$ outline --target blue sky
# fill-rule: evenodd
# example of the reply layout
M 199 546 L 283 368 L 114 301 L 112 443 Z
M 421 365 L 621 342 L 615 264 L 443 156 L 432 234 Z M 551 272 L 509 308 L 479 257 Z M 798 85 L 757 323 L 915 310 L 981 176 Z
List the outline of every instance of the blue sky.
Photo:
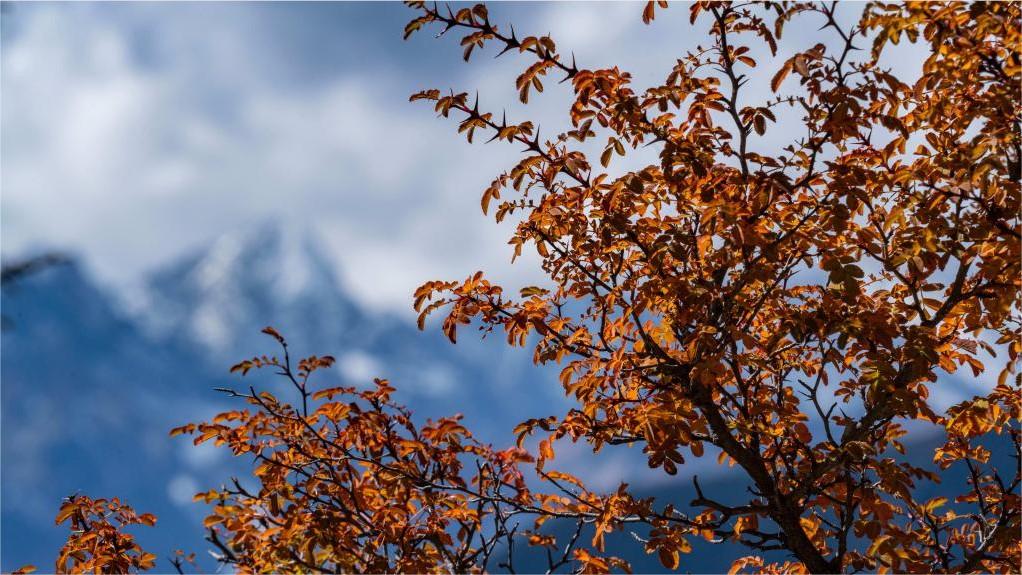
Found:
M 455 122 L 437 119 L 427 105 L 408 103 L 409 94 L 428 87 L 481 93 L 483 108 L 539 122 L 545 135 L 566 128 L 571 86 L 552 83 L 525 108 L 518 103 L 513 80 L 529 61 L 512 53 L 494 61 L 492 48 L 463 64 L 457 37 L 434 40 L 435 28 L 402 42 L 402 29 L 414 12 L 397 2 L 380 3 L 4 3 L 2 68 L 3 174 L 2 239 L 5 256 L 53 246 L 79 254 L 99 280 L 128 292 L 140 274 L 226 233 L 277 218 L 316 229 L 337 264 L 340 278 L 364 305 L 409 313 L 410 293 L 426 279 L 463 277 L 479 269 L 512 286 L 536 282 L 538 269 L 529 258 L 509 267 L 508 224 L 499 227 L 479 212 L 478 196 L 497 174 L 517 161 L 517 148 L 496 143 L 470 146 L 457 134 Z M 642 25 L 638 2 L 498 3 L 490 8 L 495 24 L 513 23 L 520 36 L 551 33 L 563 54 L 573 53 L 582 68 L 618 66 L 632 73 L 638 89 L 659 83 L 676 59 L 705 39 L 705 21 L 692 28 L 685 5 L 661 11 L 652 26 Z M 828 33 L 800 27 L 789 30 L 774 61 L 765 53 L 747 91 L 749 100 L 770 98 L 766 85 L 775 70 L 793 51 L 828 39 Z M 786 145 L 794 135 L 779 127 L 758 143 L 763 150 Z M 642 166 L 656 156 L 651 147 L 611 166 L 618 170 Z M 842 19 L 853 19 L 862 6 L 851 4 L 838 12 Z

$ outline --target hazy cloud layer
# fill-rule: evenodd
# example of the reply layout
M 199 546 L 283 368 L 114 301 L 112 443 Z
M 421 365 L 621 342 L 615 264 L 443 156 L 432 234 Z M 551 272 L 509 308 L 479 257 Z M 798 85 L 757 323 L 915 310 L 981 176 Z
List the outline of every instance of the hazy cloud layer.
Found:
M 507 111 L 510 120 L 536 119 L 547 136 L 566 127 L 570 88 L 551 79 L 526 110 L 517 100 L 514 79 L 528 61 L 513 54 L 494 61 L 492 49 L 462 64 L 457 38 L 434 39 L 430 29 L 403 43 L 400 31 L 413 12 L 398 4 L 327 3 L 101 4 L 15 4 L 4 14 L 2 62 L 3 103 L 2 239 L 5 256 L 52 246 L 78 253 L 102 281 L 124 288 L 144 273 L 225 233 L 276 218 L 317 229 L 353 297 L 372 307 L 409 312 L 410 293 L 426 279 L 463 277 L 480 268 L 511 287 L 540 279 L 532 258 L 509 267 L 511 222 L 498 226 L 479 212 L 478 197 L 495 175 L 517 161 L 518 147 L 497 143 L 469 146 L 456 131 L 456 122 L 435 118 L 428 105 L 407 103 L 409 93 L 428 87 L 480 92 L 484 110 Z M 584 67 L 618 66 L 633 73 L 637 90 L 661 81 L 676 59 L 705 38 L 705 26 L 691 27 L 685 5 L 660 12 L 652 26 L 644 26 L 636 3 L 533 3 L 494 5 L 490 15 L 499 26 L 514 21 L 519 36 L 549 33 Z M 770 98 L 766 85 L 781 61 L 799 48 L 828 40 L 834 33 L 800 27 L 788 30 L 775 59 L 753 45 L 760 62 L 744 95 L 749 104 Z M 800 136 L 780 127 L 753 143 L 757 150 L 774 150 Z M 651 147 L 614 162 L 612 170 L 634 169 L 656 159 Z M 910 54 L 891 63 L 910 76 L 921 59 Z M 861 7 L 851 5 L 839 14 L 852 20 Z M 797 113 L 780 110 L 781 122 Z
M 483 267 L 507 278 L 530 273 L 527 265 L 508 270 L 507 229 L 493 225 L 478 212 L 478 192 L 515 157 L 515 150 L 495 145 L 468 150 L 448 122 L 436 120 L 428 108 L 407 103 L 408 93 L 428 85 L 491 88 L 488 92 L 513 100 L 512 76 L 521 62 L 498 61 L 495 76 L 482 66 L 461 66 L 449 47 L 425 35 L 415 43 L 401 43 L 400 30 L 407 13 L 389 6 L 367 14 L 365 6 L 304 6 L 306 17 L 279 18 L 281 7 L 238 5 L 17 5 L 5 15 L 3 55 L 3 248 L 8 255 L 52 245 L 80 253 L 101 279 L 119 286 L 223 232 L 277 217 L 317 228 L 326 239 L 354 296 L 372 306 L 407 309 L 411 289 L 432 276 L 461 276 Z M 567 34 L 582 46 L 590 45 L 601 24 L 619 31 L 621 7 L 604 10 L 581 8 L 589 32 Z M 564 7 L 535 7 L 527 18 L 562 20 Z M 362 27 L 390 41 L 386 48 L 354 36 Z M 301 36 L 301 29 L 318 18 L 322 29 L 317 42 Z M 550 97 L 540 112 L 551 112 Z
M 408 310 L 411 290 L 427 278 L 464 276 L 480 268 L 511 284 L 534 281 L 539 275 L 528 259 L 511 268 L 506 240 L 511 226 L 498 226 L 478 212 L 478 196 L 491 179 L 518 158 L 516 147 L 498 144 L 468 146 L 456 132 L 454 122 L 435 119 L 427 105 L 407 103 L 409 93 L 429 86 L 481 92 L 483 106 L 519 121 L 526 117 L 512 81 L 527 61 L 512 54 L 494 62 L 492 50 L 463 65 L 455 37 L 436 42 L 428 31 L 405 43 L 399 34 L 411 11 L 396 4 L 147 4 L 17 5 L 4 14 L 3 31 L 3 246 L 6 256 L 51 245 L 77 252 L 103 281 L 119 286 L 224 232 L 278 217 L 319 230 L 355 298 L 376 308 Z M 664 12 L 651 28 L 640 23 L 639 6 L 631 3 L 495 5 L 494 22 L 514 21 L 520 35 L 550 33 L 585 67 L 618 65 L 633 72 L 639 88 L 657 81 L 680 54 L 696 44 L 684 7 Z M 569 88 L 552 80 L 527 111 L 550 134 L 565 127 Z M 655 156 L 651 148 L 615 168 L 638 167 Z

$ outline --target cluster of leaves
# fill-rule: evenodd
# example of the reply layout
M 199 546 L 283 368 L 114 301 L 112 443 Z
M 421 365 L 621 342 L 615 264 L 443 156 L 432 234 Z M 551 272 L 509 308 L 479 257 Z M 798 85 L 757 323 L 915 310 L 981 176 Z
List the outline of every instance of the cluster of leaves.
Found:
M 662 84 L 639 91 L 619 68 L 586 69 L 565 61 L 550 36 L 521 38 L 494 25 L 484 5 L 454 11 L 418 1 L 405 37 L 430 26 L 461 32 L 466 60 L 492 45 L 529 61 L 515 83 L 523 104 L 553 75 L 571 85 L 570 130 L 542 140 L 535 123 L 499 121 L 466 94 L 429 89 L 411 96 L 454 118 L 470 142 L 477 133 L 524 146 L 524 157 L 485 189 L 480 206 L 499 220 L 518 218 L 511 244 L 516 256 L 531 245 L 550 281 L 509 294 L 477 272 L 463 281 L 429 281 L 414 294 L 420 326 L 434 313 L 444 312 L 443 330 L 453 342 L 466 324 L 505 333 L 509 345 L 533 346 L 535 362 L 562 364 L 561 384 L 578 405 L 565 414 L 521 423 L 518 446 L 500 452 L 477 442 L 455 417 L 417 427 L 383 380 L 368 390 L 309 387 L 310 374 L 333 363 L 330 357 L 310 357 L 293 368 L 282 336 L 283 358 L 259 357 L 238 364 L 233 371 L 274 368 L 298 394 L 293 406 L 269 392 L 223 390 L 250 406 L 176 429 L 257 460 L 253 486 L 240 480 L 197 496 L 214 508 L 205 522 L 220 559 L 240 571 L 484 571 L 495 566 L 513 571 L 514 544 L 523 539 L 548 557 L 549 568 L 605 572 L 630 566 L 604 552 L 606 534 L 641 527 L 643 547 L 670 569 L 680 568 L 694 538 L 790 554 L 790 561 L 772 564 L 757 553 L 735 561 L 731 572 L 1018 572 L 1022 567 L 1020 475 L 1019 289 L 1022 285 L 1020 204 L 1022 39 L 1019 3 L 867 3 L 856 23 L 843 26 L 836 3 L 690 3 L 691 24 L 705 28 L 710 45 L 679 57 Z M 595 452 L 620 445 L 640 445 L 651 467 L 675 476 L 689 458 L 710 454 L 744 472 L 752 486 L 746 502 L 724 504 L 695 483 L 690 505 L 634 497 L 625 484 L 609 494 L 595 494 L 579 478 L 547 469 L 561 439 L 587 442 Z M 791 24 L 827 29 L 833 40 L 794 53 L 769 72 L 775 96 L 757 103 L 745 89 L 762 53 L 776 56 L 778 39 Z M 975 375 L 999 368 L 993 388 L 940 414 L 928 399 L 962 367 Z M 906 83 L 883 64 L 903 37 L 930 49 L 918 79 Z M 930 466 L 903 458 L 906 440 L 935 429 L 944 435 Z M 610 171 L 613 159 L 641 147 L 658 150 L 657 162 L 634 171 Z M 941 488 L 954 498 L 919 496 L 952 467 L 964 470 L 967 482 Z M 784 112 L 791 144 L 776 153 L 762 139 Z M 540 528 L 549 520 L 575 522 L 574 535 L 562 542 Z M 990 452 L 997 441 L 1013 448 L 1014 466 L 997 470 Z M 523 464 L 532 463 L 547 493 L 526 482 Z M 641 17 L 649 24 L 665 2 L 649 2 Z M 539 436 L 535 459 L 522 449 L 529 436 Z M 596 163 L 585 152 L 594 141 L 602 152 Z
M 108 499 L 92 499 L 83 495 L 73 495 L 66 498 L 56 517 L 56 524 L 69 523 L 70 534 L 56 561 L 55 573 L 128 573 L 150 569 L 155 565 L 156 555 L 143 551 L 131 534 L 124 532 L 125 528 L 133 525 L 152 526 L 157 522 L 155 516 L 149 513 L 137 514 L 133 509 L 116 498 Z M 22 572 L 30 572 L 23 567 Z

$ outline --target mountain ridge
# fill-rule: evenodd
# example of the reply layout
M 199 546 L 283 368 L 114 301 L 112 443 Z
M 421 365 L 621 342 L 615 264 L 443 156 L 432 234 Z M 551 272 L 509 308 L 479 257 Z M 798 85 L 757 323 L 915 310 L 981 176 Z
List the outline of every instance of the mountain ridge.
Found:
M 252 373 L 243 383 L 227 370 L 242 358 L 279 352 L 274 341 L 258 332 L 271 324 L 288 338 L 293 355 L 332 354 L 338 358 L 337 368 L 317 375 L 317 385 L 368 385 L 374 376 L 389 378 L 398 389 L 398 401 L 408 404 L 421 420 L 464 412 L 466 423 L 483 441 L 511 445 L 512 427 L 522 419 L 550 415 L 562 393 L 551 370 L 533 368 L 528 350 L 507 348 L 499 338 L 483 341 L 471 338 L 452 346 L 438 330 L 417 331 L 412 320 L 362 309 L 342 288 L 332 263 L 319 250 L 314 239 L 279 227 L 260 228 L 227 237 L 156 270 L 147 278 L 144 305 L 126 310 L 122 293 L 96 282 L 81 262 L 52 267 L 3 288 L 3 310 L 13 327 L 3 333 L 2 358 L 2 514 L 2 571 L 26 564 L 47 565 L 66 534 L 51 521 L 63 497 L 75 492 L 120 497 L 160 517 L 160 528 L 137 533 L 141 542 L 164 557 L 176 546 L 201 547 L 201 505 L 190 503 L 187 491 L 213 487 L 231 475 L 247 476 L 249 463 L 166 436 L 170 427 L 207 418 L 237 405 L 212 389 L 252 384 L 272 388 L 277 383 L 271 373 Z M 201 318 L 219 313 L 221 341 L 203 337 Z M 308 266 L 282 284 L 278 269 L 292 269 L 293 257 Z M 153 317 L 167 322 L 154 328 Z

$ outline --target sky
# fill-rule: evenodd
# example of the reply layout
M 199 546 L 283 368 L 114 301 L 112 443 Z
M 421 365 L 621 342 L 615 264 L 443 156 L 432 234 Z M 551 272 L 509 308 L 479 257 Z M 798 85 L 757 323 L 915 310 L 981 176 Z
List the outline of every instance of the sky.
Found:
M 97 281 L 128 297 L 148 274 L 226 234 L 259 229 L 267 220 L 312 229 L 350 296 L 369 309 L 410 315 L 413 290 L 429 279 L 460 279 L 478 270 L 511 288 L 540 282 L 537 259 L 528 253 L 511 266 L 510 223 L 499 225 L 481 213 L 478 198 L 493 178 L 521 158 L 517 145 L 466 143 L 453 119 L 437 118 L 429 104 L 407 102 L 410 94 L 430 87 L 479 93 L 483 110 L 508 114 L 509 121 L 536 120 L 548 136 L 566 128 L 571 86 L 551 80 L 526 108 L 518 102 L 514 79 L 531 60 L 511 53 L 495 60 L 493 47 L 463 63 L 457 35 L 437 40 L 433 27 L 403 42 L 402 28 L 415 13 L 399 3 L 3 3 L 0 27 L 0 255 L 12 259 L 51 248 L 76 256 Z M 512 21 L 519 36 L 549 33 L 584 69 L 618 66 L 631 72 L 639 89 L 659 83 L 676 60 L 706 36 L 690 25 L 684 4 L 660 12 L 650 27 L 641 22 L 642 2 L 491 3 L 491 19 L 500 26 Z M 750 103 L 769 99 L 768 79 L 793 52 L 827 39 L 827 32 L 807 27 L 788 30 L 774 59 L 762 57 L 746 93 Z M 761 150 L 777 149 L 798 135 L 787 131 L 782 124 L 754 143 Z M 910 79 L 922 58 L 906 45 L 890 65 Z M 643 166 L 656 156 L 651 147 L 612 164 L 612 172 Z M 958 390 L 985 386 L 996 372 L 979 382 L 965 381 L 937 402 L 944 405 L 960 398 Z M 852 3 L 839 9 L 841 21 L 854 18 L 862 5 Z M 604 465 L 607 477 L 593 481 L 613 484 L 619 464 Z M 185 500 L 193 485 L 182 483 L 171 488 Z M 372 358 L 361 358 L 360 374 L 373 371 Z
M 274 219 L 312 228 L 323 239 L 352 295 L 369 307 L 409 312 L 412 290 L 427 279 L 460 278 L 482 268 L 499 280 L 528 284 L 538 271 L 528 260 L 509 267 L 508 225 L 498 226 L 479 212 L 479 195 L 494 177 L 517 161 L 518 149 L 497 143 L 469 147 L 450 120 L 437 119 L 428 105 L 408 103 L 409 94 L 430 87 L 480 92 L 483 106 L 522 119 L 513 80 L 528 60 L 510 55 L 494 61 L 492 49 L 465 65 L 455 38 L 434 39 L 435 30 L 402 42 L 402 28 L 413 13 L 401 4 L 268 3 L 110 3 L 98 4 L 4 3 L 2 53 L 2 252 L 9 258 L 52 247 L 78 255 L 102 283 L 127 289 L 147 272 L 223 234 Z M 668 11 L 649 32 L 641 34 L 640 4 L 500 4 L 492 9 L 495 23 L 513 21 L 520 35 L 549 32 L 585 66 L 620 65 L 653 82 L 688 44 L 677 31 L 688 10 Z M 564 126 L 570 86 L 552 84 L 527 112 L 544 127 Z
M 551 81 L 526 109 L 517 101 L 514 79 L 530 60 L 512 53 L 494 61 L 492 47 L 464 64 L 457 36 L 435 40 L 436 28 L 402 41 L 402 29 L 414 12 L 398 3 L 4 3 L 0 62 L 2 86 L 2 253 L 10 258 L 53 247 L 78 255 L 100 281 L 128 293 L 144 274 L 225 234 L 275 220 L 313 229 L 336 260 L 339 278 L 362 305 L 410 314 L 411 292 L 427 279 L 460 279 L 482 268 L 497 281 L 526 286 L 539 278 L 535 258 L 510 267 L 510 224 L 498 225 L 480 213 L 478 198 L 493 178 L 520 158 L 517 147 L 499 143 L 467 145 L 453 120 L 436 118 L 428 104 L 407 102 L 410 94 L 428 87 L 480 93 L 483 110 L 508 113 L 509 121 L 535 120 L 547 135 L 566 128 L 571 86 Z M 631 72 L 639 89 L 659 83 L 677 59 L 706 35 L 689 24 L 685 5 L 660 12 L 650 27 L 641 23 L 641 2 L 495 3 L 490 13 L 497 26 L 513 23 L 519 36 L 551 33 L 563 54 L 573 54 L 582 68 L 620 67 Z M 793 51 L 827 39 L 827 32 L 801 28 L 789 31 L 775 59 L 764 58 L 746 91 L 751 101 L 768 98 L 767 80 Z M 655 157 L 651 147 L 611 166 L 618 170 L 640 167 Z M 788 143 L 792 135 L 779 128 L 758 144 L 769 149 Z M 854 18 L 861 7 L 853 4 L 838 10 L 842 19 Z

